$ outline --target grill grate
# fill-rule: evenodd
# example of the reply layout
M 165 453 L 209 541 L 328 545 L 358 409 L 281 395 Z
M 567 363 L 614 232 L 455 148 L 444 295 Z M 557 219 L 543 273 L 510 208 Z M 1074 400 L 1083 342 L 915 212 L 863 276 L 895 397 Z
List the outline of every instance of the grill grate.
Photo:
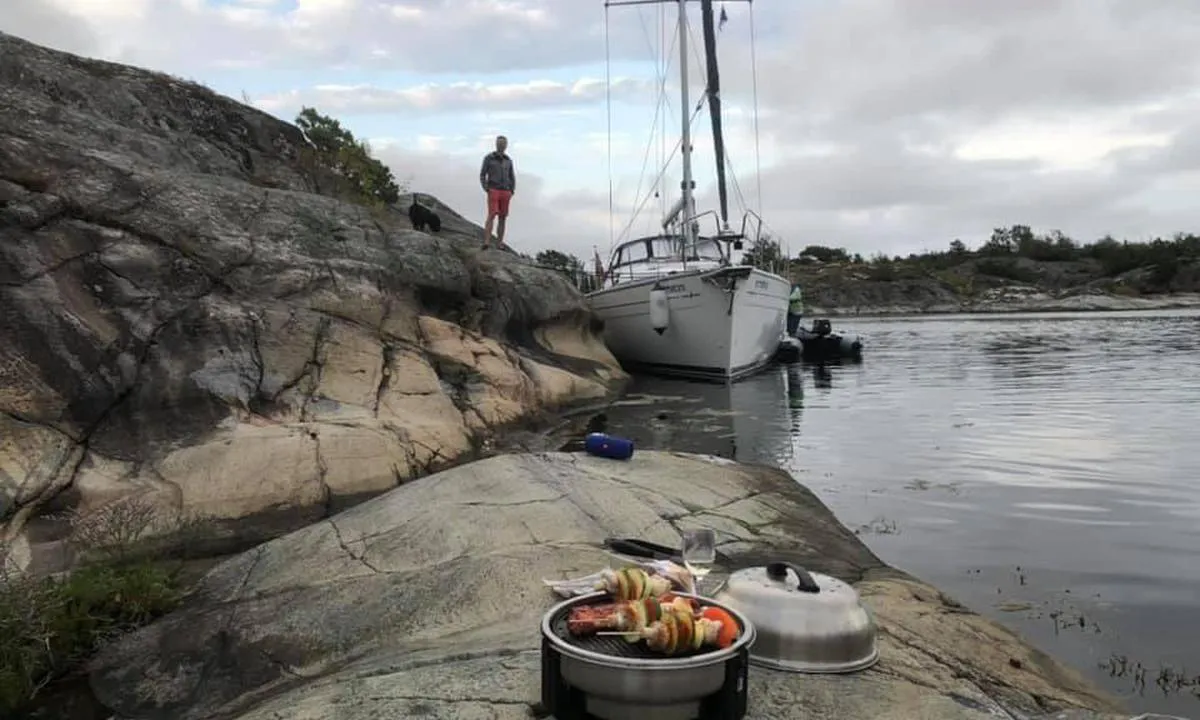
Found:
M 715 648 L 707 647 L 669 656 L 650 650 L 643 640 L 633 644 L 618 636 L 575 636 L 568 631 L 567 620 L 571 608 L 566 608 L 551 619 L 550 626 L 556 635 L 572 646 L 595 653 L 616 657 L 639 659 L 653 659 L 665 661 L 688 658 L 712 652 Z M 575 607 L 611 602 L 611 600 L 601 599 L 594 601 L 570 606 Z

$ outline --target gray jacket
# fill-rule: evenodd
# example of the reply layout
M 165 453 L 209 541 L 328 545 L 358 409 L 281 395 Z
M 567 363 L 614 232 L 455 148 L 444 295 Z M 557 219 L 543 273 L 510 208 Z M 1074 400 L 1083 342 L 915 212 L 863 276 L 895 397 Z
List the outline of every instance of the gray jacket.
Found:
M 480 174 L 480 183 L 485 190 L 492 189 L 515 191 L 515 171 L 510 157 L 497 151 L 492 151 L 483 158 Z

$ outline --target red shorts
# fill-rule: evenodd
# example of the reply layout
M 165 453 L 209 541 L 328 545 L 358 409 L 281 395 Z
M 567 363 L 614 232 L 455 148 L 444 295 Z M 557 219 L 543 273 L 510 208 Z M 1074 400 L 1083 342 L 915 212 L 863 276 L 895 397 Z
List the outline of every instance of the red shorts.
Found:
M 488 208 L 488 214 L 500 217 L 507 217 L 509 210 L 509 206 L 512 195 L 512 191 L 488 188 L 487 192 Z

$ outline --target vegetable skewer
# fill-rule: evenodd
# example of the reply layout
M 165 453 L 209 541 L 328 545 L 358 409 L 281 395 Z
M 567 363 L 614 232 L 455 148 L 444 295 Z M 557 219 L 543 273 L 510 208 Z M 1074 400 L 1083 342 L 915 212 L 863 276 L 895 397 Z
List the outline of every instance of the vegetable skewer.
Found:
M 722 635 L 723 622 L 702 617 L 698 619 L 687 613 L 668 612 L 660 620 L 640 630 L 627 632 L 605 632 L 604 635 L 620 635 L 645 640 L 650 650 L 669 655 L 675 655 L 697 650 L 706 645 L 716 645 L 729 634 Z
M 634 600 L 661 596 L 671 591 L 672 583 L 670 579 L 656 575 L 651 575 L 641 568 L 636 566 L 630 566 L 614 571 L 608 568 L 603 572 L 601 580 L 596 584 L 596 589 L 607 591 L 619 600 Z
M 620 630 L 624 631 L 637 630 L 656 621 L 666 612 L 681 612 L 692 614 L 697 613 L 697 605 L 693 600 L 669 594 L 660 597 L 593 605 L 583 605 L 572 608 L 568 616 L 567 625 L 569 633 L 578 636 L 593 634 L 602 630 Z

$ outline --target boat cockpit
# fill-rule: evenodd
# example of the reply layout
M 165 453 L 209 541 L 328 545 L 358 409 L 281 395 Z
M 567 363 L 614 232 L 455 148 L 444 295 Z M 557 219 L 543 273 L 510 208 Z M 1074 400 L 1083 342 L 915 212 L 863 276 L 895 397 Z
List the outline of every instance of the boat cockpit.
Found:
M 679 234 L 663 234 L 634 239 L 621 244 L 612 253 L 605 279 L 605 286 L 610 287 L 619 283 L 667 276 L 681 272 L 717 269 L 729 263 L 728 256 L 721 244 L 716 238 L 698 237 L 695 242 L 689 244 L 684 236 Z

